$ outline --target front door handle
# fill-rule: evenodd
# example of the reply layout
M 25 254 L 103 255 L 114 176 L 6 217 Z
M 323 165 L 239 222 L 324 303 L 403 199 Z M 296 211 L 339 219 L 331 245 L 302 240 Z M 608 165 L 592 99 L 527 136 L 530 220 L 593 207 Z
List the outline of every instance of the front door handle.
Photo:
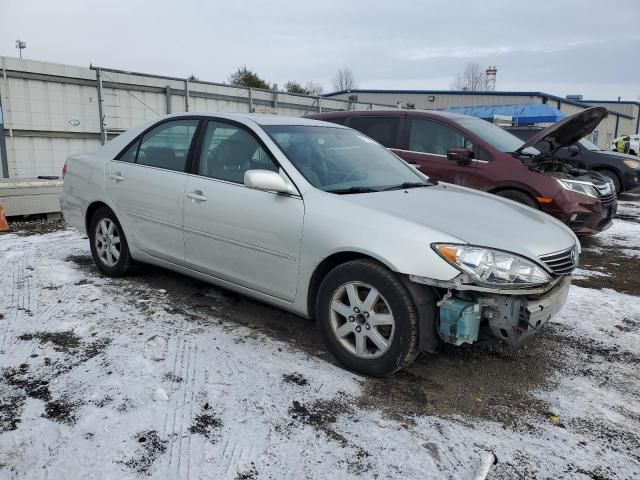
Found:
M 207 201 L 207 197 L 199 190 L 194 191 L 186 193 L 186 197 L 194 201 L 195 202 L 203 202 Z
M 120 172 L 116 172 L 108 176 L 116 183 L 120 182 L 124 180 L 124 178 Z

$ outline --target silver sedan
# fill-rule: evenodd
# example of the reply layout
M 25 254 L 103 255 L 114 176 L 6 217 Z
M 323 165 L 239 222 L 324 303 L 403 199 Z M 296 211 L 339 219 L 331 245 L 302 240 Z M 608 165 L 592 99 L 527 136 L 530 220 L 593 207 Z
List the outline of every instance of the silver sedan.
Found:
M 330 352 L 348 369 L 370 375 L 387 375 L 409 364 L 421 351 L 435 351 L 440 343 L 472 343 L 487 336 L 517 347 L 534 334 L 563 306 L 580 249 L 576 238 L 566 226 L 539 211 L 495 196 L 430 180 L 368 137 L 339 125 L 306 119 L 271 116 L 208 113 L 170 115 L 127 131 L 94 153 L 71 156 L 65 166 L 63 209 L 66 221 L 88 235 L 95 264 L 107 276 L 124 276 L 135 261 L 154 264 L 239 292 L 315 320 Z

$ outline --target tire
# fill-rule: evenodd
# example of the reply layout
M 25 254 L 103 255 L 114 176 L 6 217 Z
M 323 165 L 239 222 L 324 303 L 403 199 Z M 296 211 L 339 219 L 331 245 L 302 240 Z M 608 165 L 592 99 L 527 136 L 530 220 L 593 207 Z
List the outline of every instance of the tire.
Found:
M 416 308 L 408 291 L 393 273 L 377 262 L 370 260 L 353 260 L 338 266 L 329 272 L 320 285 L 317 296 L 316 309 L 318 327 L 328 349 L 339 362 L 349 370 L 365 375 L 379 377 L 391 374 L 411 364 L 418 355 L 418 317 Z M 371 302 L 377 292 L 376 302 Z
M 611 179 L 614 185 L 616 193 L 620 193 L 621 189 L 621 182 L 619 176 L 615 173 L 609 170 L 600 170 L 597 172 Z
M 496 195 L 509 199 L 528 206 L 539 210 L 540 207 L 536 200 L 528 194 L 524 192 L 516 190 L 504 190 L 496 193 Z
M 98 269 L 105 275 L 111 277 L 120 277 L 126 275 L 130 269 L 133 262 L 130 255 L 127 241 L 122 228 L 114 213 L 107 207 L 100 207 L 93 215 L 90 221 L 88 234 L 90 242 L 90 246 L 93 259 Z

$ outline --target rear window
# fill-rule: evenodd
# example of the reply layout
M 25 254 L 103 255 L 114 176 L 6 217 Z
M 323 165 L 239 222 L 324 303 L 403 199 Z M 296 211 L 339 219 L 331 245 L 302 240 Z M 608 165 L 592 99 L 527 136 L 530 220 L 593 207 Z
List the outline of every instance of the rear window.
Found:
M 349 123 L 349 127 L 358 130 L 388 148 L 399 148 L 398 136 L 398 132 L 400 124 L 400 117 L 377 117 L 362 116 L 358 117 L 351 117 Z

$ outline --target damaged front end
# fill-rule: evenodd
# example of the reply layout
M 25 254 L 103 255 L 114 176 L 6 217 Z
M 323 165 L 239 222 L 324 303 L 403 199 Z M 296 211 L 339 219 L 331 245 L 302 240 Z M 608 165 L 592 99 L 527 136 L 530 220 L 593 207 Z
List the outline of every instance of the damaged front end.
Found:
M 429 285 L 439 292 L 434 329 L 443 341 L 456 345 L 467 343 L 471 344 L 486 337 L 501 340 L 511 346 L 517 348 L 534 335 L 555 315 L 560 311 L 566 301 L 571 283 L 570 274 L 577 265 L 580 249 L 578 244 L 561 251 L 540 256 L 536 261 L 513 253 L 471 245 L 433 244 L 432 248 L 445 260 L 460 271 L 460 275 L 449 281 L 439 281 L 410 274 L 409 279 L 415 284 Z
M 483 329 L 493 337 L 502 341 L 513 347 L 518 347 L 535 334 L 560 310 L 566 301 L 570 284 L 570 277 L 562 277 L 547 292 L 536 295 L 528 295 L 524 292 L 520 295 L 505 295 L 471 291 L 450 291 L 438 302 L 439 312 L 437 327 L 439 336 L 446 342 L 456 345 L 464 343 L 475 343 L 479 338 Z

